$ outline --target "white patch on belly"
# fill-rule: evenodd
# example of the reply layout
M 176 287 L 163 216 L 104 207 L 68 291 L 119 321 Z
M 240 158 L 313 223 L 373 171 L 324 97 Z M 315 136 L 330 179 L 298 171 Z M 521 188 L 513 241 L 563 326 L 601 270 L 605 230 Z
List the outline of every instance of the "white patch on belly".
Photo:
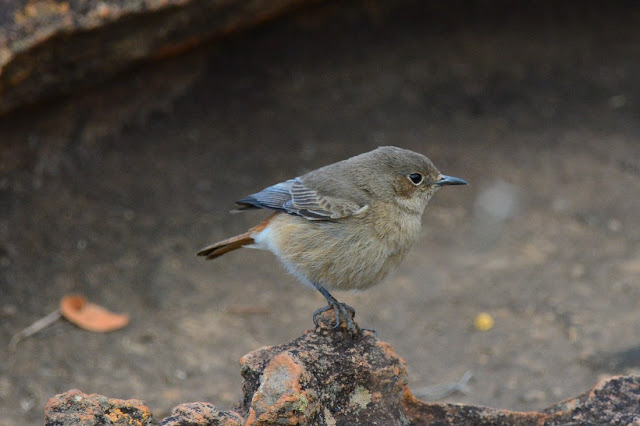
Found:
M 308 278 L 304 275 L 292 264 L 284 259 L 280 254 L 279 245 L 280 242 L 272 230 L 267 226 L 266 228 L 253 236 L 255 242 L 254 244 L 245 246 L 246 247 L 271 251 L 284 266 L 288 272 L 297 278 L 300 282 L 309 287 L 314 288 L 315 287 Z

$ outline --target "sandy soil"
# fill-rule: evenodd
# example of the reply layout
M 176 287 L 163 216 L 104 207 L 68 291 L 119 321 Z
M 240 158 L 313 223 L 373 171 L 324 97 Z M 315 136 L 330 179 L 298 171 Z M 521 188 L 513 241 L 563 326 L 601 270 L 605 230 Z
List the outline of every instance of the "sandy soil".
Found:
M 394 7 L 372 1 L 345 9 L 331 6 L 290 17 L 166 62 L 142 65 L 103 87 L 2 118 L 0 172 L 0 411 L 4 425 L 41 424 L 44 404 L 51 395 L 70 389 L 147 401 L 159 419 L 179 402 L 206 401 L 228 408 L 240 398 L 239 358 L 252 349 L 293 339 L 312 325 L 311 315 L 325 300 L 287 275 L 269 253 L 244 249 L 209 263 L 194 256 L 200 246 L 244 230 L 264 217 L 264 213 L 228 214 L 234 200 L 271 184 L 387 143 L 426 153 L 443 172 L 467 179 L 472 185 L 440 190 L 425 212 L 422 238 L 391 280 L 367 292 L 334 294 L 356 308 L 359 325 L 374 329 L 406 359 L 413 389 L 458 379 L 466 370 L 473 370 L 470 393 L 449 396 L 451 401 L 522 410 L 538 409 L 588 390 L 601 375 L 637 372 L 640 367 L 640 78 L 640 11 L 634 2 L 611 2 L 605 7 L 583 2 L 568 6 L 436 1 L 410 2 Z M 108 334 L 92 334 L 62 321 L 8 352 L 10 336 L 55 309 L 61 295 L 81 292 L 95 302 L 133 316 L 127 329 Z M 480 311 L 492 314 L 496 325 L 486 333 L 475 330 L 472 322 Z

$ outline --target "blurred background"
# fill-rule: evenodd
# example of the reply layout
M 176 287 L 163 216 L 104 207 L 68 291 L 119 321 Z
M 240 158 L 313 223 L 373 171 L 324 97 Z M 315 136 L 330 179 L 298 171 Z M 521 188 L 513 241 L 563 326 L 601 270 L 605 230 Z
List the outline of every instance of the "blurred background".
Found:
M 200 247 L 245 230 L 265 217 L 264 211 L 230 215 L 233 202 L 264 187 L 382 145 L 395 145 L 427 154 L 442 172 L 469 180 L 470 187 L 444 188 L 426 208 L 421 239 L 391 280 L 364 293 L 335 293 L 336 298 L 355 307 L 359 326 L 375 329 L 406 360 L 412 389 L 459 379 L 467 369 L 474 373 L 468 394 L 453 394 L 445 400 L 517 410 L 536 410 L 588 390 L 602 375 L 638 373 L 640 361 L 640 10 L 637 1 L 529 2 L 490 0 L 458 1 L 367 1 L 251 2 L 228 1 L 218 8 L 199 1 L 157 2 L 132 11 L 129 2 L 55 1 L 5 1 L 0 7 L 0 391 L 1 424 L 41 424 L 44 405 L 52 395 L 74 388 L 115 397 L 144 399 L 159 419 L 180 402 L 206 401 L 228 409 L 241 397 L 240 357 L 251 350 L 288 341 L 312 326 L 311 313 L 326 303 L 321 295 L 300 285 L 281 268 L 270 253 L 243 249 L 209 263 L 194 255 Z M 90 333 L 62 320 L 7 350 L 11 336 L 56 309 L 61 296 L 76 293 L 132 319 L 127 328 L 107 334 Z M 494 327 L 481 332 L 473 321 L 482 312 L 492 316 Z

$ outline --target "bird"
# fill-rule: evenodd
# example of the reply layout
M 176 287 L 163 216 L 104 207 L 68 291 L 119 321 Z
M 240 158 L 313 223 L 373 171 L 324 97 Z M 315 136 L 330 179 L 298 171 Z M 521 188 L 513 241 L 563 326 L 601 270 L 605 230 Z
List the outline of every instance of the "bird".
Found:
M 428 202 L 441 187 L 449 185 L 468 185 L 466 180 L 441 174 L 428 157 L 410 150 L 392 146 L 383 146 L 368 152 L 325 166 L 302 175 L 271 186 L 237 201 L 235 212 L 263 209 L 274 212 L 265 220 L 245 232 L 202 248 L 196 255 L 214 259 L 242 247 L 263 249 L 272 252 L 281 262 L 287 270 L 304 284 L 319 291 L 327 301 L 327 305 L 313 313 L 313 322 L 318 327 L 318 315 L 331 309 L 334 313 L 336 330 L 343 321 L 353 335 L 360 330 L 353 320 L 356 311 L 350 306 L 337 300 L 329 291 L 340 290 L 364 290 L 384 281 L 400 264 L 419 237 L 423 213 Z

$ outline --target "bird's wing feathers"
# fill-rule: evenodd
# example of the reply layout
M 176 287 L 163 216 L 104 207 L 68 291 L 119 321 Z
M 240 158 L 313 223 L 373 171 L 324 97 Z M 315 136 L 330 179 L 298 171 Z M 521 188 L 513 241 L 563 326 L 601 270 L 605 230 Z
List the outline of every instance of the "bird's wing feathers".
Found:
M 235 202 L 240 206 L 237 210 L 260 209 L 284 210 L 283 205 L 291 199 L 291 194 L 290 189 L 295 180 L 295 178 L 266 188 L 258 193 L 250 195 Z
M 298 179 L 294 181 L 291 187 L 291 200 L 287 201 L 284 206 L 288 212 L 300 215 L 309 219 L 341 219 L 350 216 L 362 207 L 356 203 L 352 201 L 324 195 L 320 194 L 315 190 L 311 189 Z
M 258 193 L 249 196 L 236 202 L 241 210 L 261 208 L 277 210 L 303 217 L 310 220 L 333 220 L 345 218 L 361 211 L 364 207 L 352 201 L 323 195 L 305 185 L 298 177 L 269 187 Z

